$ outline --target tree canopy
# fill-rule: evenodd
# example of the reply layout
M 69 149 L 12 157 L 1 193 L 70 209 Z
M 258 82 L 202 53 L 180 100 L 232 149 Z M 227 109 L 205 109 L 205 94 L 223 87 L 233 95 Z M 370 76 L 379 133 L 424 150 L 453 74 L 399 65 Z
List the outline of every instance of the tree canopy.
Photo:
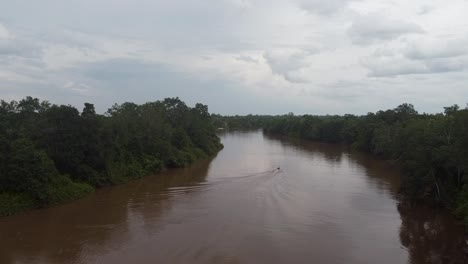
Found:
M 33 204 L 37 206 L 43 206 L 78 197 L 90 192 L 94 188 L 123 182 L 156 172 L 165 167 L 183 167 L 198 159 L 213 155 L 222 148 L 220 141 L 216 134 L 207 106 L 200 104 L 190 107 L 178 98 L 168 98 L 161 101 L 150 102 L 140 105 L 128 102 L 114 105 L 103 115 L 97 115 L 93 104 L 85 103 L 82 112 L 70 105 L 57 105 L 31 97 L 27 97 L 20 101 L 0 101 L 0 204 L 9 204 L 4 199 L 17 201 L 22 199 L 24 204 Z M 15 207 L 2 206 L 0 214 L 14 213 Z

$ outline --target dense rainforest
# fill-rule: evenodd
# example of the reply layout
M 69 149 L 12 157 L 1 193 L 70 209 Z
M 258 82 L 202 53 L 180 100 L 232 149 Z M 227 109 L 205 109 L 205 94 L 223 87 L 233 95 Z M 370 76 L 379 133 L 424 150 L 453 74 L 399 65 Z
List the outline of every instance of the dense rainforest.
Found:
M 452 209 L 468 223 L 468 108 L 462 109 L 456 105 L 445 107 L 443 113 L 435 114 L 419 114 L 411 104 L 403 104 L 393 109 L 372 113 L 362 116 L 351 115 L 337 116 L 320 116 L 306 115 L 296 116 L 292 113 L 281 116 L 237 116 L 223 117 L 218 115 L 214 115 L 214 122 L 216 126 L 232 129 L 242 129 L 263 128 L 265 132 L 330 143 L 342 143 L 349 144 L 354 148 L 372 153 L 401 164 L 404 174 L 402 181 L 401 191 L 414 200 L 427 200 Z
M 132 103 L 114 104 L 104 115 L 96 114 L 93 104 L 85 103 L 81 113 L 75 107 L 68 105 L 57 105 L 31 97 L 18 101 L 0 101 L 0 215 L 8 215 L 29 208 L 46 206 L 81 197 L 99 187 L 120 183 L 156 172 L 166 167 L 183 167 L 195 160 L 213 155 L 221 149 L 222 145 L 215 132 L 207 106 L 200 104 L 190 107 L 176 97 L 139 105 Z

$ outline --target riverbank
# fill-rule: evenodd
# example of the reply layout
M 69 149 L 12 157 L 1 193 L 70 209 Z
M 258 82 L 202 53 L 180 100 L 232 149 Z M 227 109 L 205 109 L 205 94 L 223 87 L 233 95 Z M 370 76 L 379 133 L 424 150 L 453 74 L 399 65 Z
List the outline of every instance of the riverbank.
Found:
M 337 143 L 332 143 L 325 141 L 321 141 L 311 140 L 312 141 L 328 144 L 336 144 L 344 146 L 351 149 L 372 155 L 374 155 L 392 164 L 400 166 L 402 171 L 401 178 L 401 186 L 399 189 L 399 193 L 406 199 L 408 204 L 420 204 L 434 208 L 434 209 L 443 208 L 447 209 L 462 222 L 465 227 L 468 228 L 468 191 L 466 188 L 460 191 L 456 196 L 455 200 L 449 203 L 433 198 L 429 197 L 415 196 L 409 188 L 415 188 L 410 185 L 411 177 L 413 176 L 406 166 L 405 162 L 400 160 L 392 160 L 383 155 L 377 155 L 366 149 L 358 148 L 355 144 Z M 284 134 L 272 132 L 263 132 L 269 135 L 284 137 L 293 140 L 310 140 L 302 137 L 296 134 Z
M 81 114 L 75 107 L 68 105 L 55 105 L 30 96 L 18 102 L 14 101 L 8 102 L 0 101 L 0 215 L 10 215 L 29 208 L 52 206 L 83 197 L 97 188 L 119 184 L 161 171 L 164 168 L 174 168 L 185 167 L 197 160 L 212 156 L 221 149 L 222 145 L 214 127 L 207 106 L 200 104 L 190 107 L 177 98 L 167 98 L 161 101 L 150 102 L 140 105 L 132 103 L 114 104 L 104 115 L 96 114 L 93 104 L 85 103 Z
M 29 210 L 41 208 L 48 207 L 61 204 L 82 198 L 96 190 L 92 186 L 84 183 L 80 184 L 75 183 L 70 186 L 54 191 L 56 192 L 53 196 L 53 200 L 46 204 L 42 204 L 38 201 L 26 194 L 16 193 L 0 193 L 0 216 L 8 216 L 23 212 Z
M 268 136 L 260 131 L 223 133 L 219 135 L 225 148 L 212 159 L 197 161 L 188 167 L 171 169 L 121 185 L 100 189 L 74 202 L 12 216 L 0 218 L 0 263 L 10 264 L 89 263 L 114 264 L 139 263 L 257 263 L 308 263 L 312 260 L 321 263 L 379 263 L 383 264 L 406 263 L 418 264 L 437 263 L 466 264 L 463 251 L 464 239 L 462 226 L 445 210 L 409 203 L 398 194 L 401 173 L 398 167 L 375 156 L 338 145 Z M 279 166 L 281 171 L 273 170 Z
M 448 201 L 441 200 L 441 198 L 435 196 L 440 195 L 438 188 L 437 184 L 434 184 L 434 189 L 429 192 L 433 192 L 433 197 L 431 197 L 423 194 L 429 190 L 425 189 L 422 194 L 415 194 L 415 192 L 413 184 L 420 184 L 413 181 L 415 181 L 413 172 L 408 167 L 407 163 L 412 161 L 404 161 L 397 159 L 388 159 L 388 156 L 382 155 L 381 153 L 377 155 L 368 149 L 358 147 L 355 143 L 350 144 L 322 141 L 316 141 L 319 142 L 333 144 L 341 144 L 358 151 L 362 151 L 371 155 L 375 155 L 393 164 L 397 164 L 402 167 L 402 174 L 401 179 L 402 183 L 399 192 L 408 199 L 410 204 L 421 203 L 427 206 L 433 207 L 434 209 L 439 208 L 444 208 L 450 210 L 468 229 L 468 190 L 466 186 L 460 190 Z M 292 134 L 285 134 L 274 132 L 265 132 L 268 134 L 287 137 L 291 139 L 304 140 L 311 140 L 294 133 Z
M 61 183 L 51 186 L 47 195 L 49 199 L 47 203 L 42 203 L 25 193 L 0 193 L 0 217 L 9 216 L 30 210 L 49 207 L 67 203 L 84 197 L 94 192 L 98 189 L 86 183 L 76 183 L 66 178 L 62 178 Z M 131 181 L 140 179 L 144 177 L 161 174 L 163 172 L 172 169 L 162 168 L 149 174 L 141 175 L 125 179 L 120 179 L 119 181 L 105 187 L 126 184 Z M 185 165 L 189 166 L 193 163 L 210 157 L 204 156 Z M 223 146 L 221 145 L 218 151 L 222 150 Z
M 462 109 L 456 105 L 445 107 L 443 113 L 429 114 L 425 113 L 421 114 L 416 111 L 413 105 L 404 103 L 393 109 L 383 110 L 359 116 L 346 114 L 341 116 L 335 115 L 318 116 L 314 115 L 301 115 L 297 116 L 292 113 L 280 116 L 234 116 L 230 117 L 216 116 L 216 123 L 227 127 L 240 128 L 247 127 L 263 128 L 266 132 L 273 133 L 328 143 L 342 143 L 347 144 L 355 148 L 399 163 L 404 168 L 401 191 L 412 199 L 429 201 L 453 210 L 468 224 L 468 112 L 468 108 Z

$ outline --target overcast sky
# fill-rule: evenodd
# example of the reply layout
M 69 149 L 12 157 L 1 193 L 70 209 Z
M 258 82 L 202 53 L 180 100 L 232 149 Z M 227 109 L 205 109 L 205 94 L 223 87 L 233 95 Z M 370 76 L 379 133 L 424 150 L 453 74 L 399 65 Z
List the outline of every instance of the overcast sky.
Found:
M 81 109 L 83 101 L 94 103 L 99 111 L 103 112 L 114 103 L 129 101 L 140 103 L 178 96 L 192 106 L 196 102 L 208 104 L 211 112 L 226 114 L 281 114 L 286 112 L 317 114 L 364 114 L 370 111 L 392 108 L 403 102 L 413 103 L 420 112 L 442 112 L 442 107 L 454 104 L 465 106 L 468 100 L 468 0 L 293 0 L 287 1 L 265 0 L 173 0 L 169 1 L 145 0 L 13 0 L 0 0 L 0 99 L 17 100 L 29 95 L 61 104 L 71 104 Z

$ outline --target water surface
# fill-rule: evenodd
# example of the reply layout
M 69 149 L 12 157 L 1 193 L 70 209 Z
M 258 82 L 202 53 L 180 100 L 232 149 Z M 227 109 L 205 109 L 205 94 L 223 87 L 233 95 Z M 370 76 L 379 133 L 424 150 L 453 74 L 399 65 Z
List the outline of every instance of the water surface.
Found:
M 221 135 L 225 147 L 214 159 L 198 162 L 189 168 L 172 170 L 123 185 L 103 189 L 83 199 L 61 206 L 33 211 L 10 217 L 0 218 L 0 263 L 113 263 L 350 263 L 410 263 L 414 264 L 433 263 L 465 263 L 463 251 L 463 229 L 447 212 L 412 205 L 398 197 L 399 173 L 397 168 L 386 162 L 369 155 L 351 152 L 342 146 L 290 140 L 263 135 L 261 131 L 229 133 Z

